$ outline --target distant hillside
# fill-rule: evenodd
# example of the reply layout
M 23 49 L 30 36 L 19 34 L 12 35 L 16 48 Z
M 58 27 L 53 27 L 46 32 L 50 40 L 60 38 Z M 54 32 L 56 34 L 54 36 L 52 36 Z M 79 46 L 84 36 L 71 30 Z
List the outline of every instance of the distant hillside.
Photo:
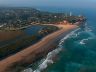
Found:
M 0 22 L 1 26 L 2 24 L 6 26 L 4 27 L 14 27 L 14 28 L 26 26 L 30 24 L 47 24 L 54 23 L 52 24 L 59 22 L 64 21 L 62 20 L 67 20 L 67 21 L 75 23 L 77 20 L 78 22 L 78 17 L 76 16 L 72 16 L 70 17 L 67 13 L 67 17 L 64 13 L 55 13 L 40 11 L 39 10 L 32 8 L 23 8 L 13 7 L 9 7 L 7 8 L 0 8 Z

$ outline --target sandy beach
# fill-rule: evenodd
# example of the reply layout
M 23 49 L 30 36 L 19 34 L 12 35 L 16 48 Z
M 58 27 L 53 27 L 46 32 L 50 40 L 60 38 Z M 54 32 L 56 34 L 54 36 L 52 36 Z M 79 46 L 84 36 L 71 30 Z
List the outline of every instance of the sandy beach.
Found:
M 42 39 L 37 43 L 19 52 L 1 61 L 0 62 L 0 72 L 18 72 L 18 70 L 20 70 L 25 67 L 27 66 L 25 65 L 28 65 L 41 58 L 42 57 L 43 57 L 48 54 L 48 52 L 53 50 L 58 44 L 58 43 L 60 40 L 62 38 L 72 31 L 73 30 L 77 28 L 77 26 L 75 25 L 54 25 L 57 26 L 60 28 L 61 28 L 61 29 L 53 33 L 48 35 Z

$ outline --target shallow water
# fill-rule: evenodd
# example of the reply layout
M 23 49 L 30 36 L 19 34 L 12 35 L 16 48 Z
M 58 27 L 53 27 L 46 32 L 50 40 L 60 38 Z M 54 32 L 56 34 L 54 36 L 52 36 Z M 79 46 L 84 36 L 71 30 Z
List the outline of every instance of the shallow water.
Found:
M 2 46 L 6 44 L 10 44 L 10 43 L 14 42 L 19 39 L 19 40 L 25 37 L 25 36 L 29 36 L 36 35 L 40 29 L 44 27 L 45 26 L 41 26 L 37 25 L 39 26 L 32 26 L 27 28 L 23 30 L 17 31 L 1 31 L 0 34 L 0 46 Z

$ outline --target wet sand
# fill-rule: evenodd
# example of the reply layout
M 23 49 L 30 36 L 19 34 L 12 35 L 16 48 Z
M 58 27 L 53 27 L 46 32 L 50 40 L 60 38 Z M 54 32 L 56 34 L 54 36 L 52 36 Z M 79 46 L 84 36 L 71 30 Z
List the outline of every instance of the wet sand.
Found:
M 62 27 L 63 28 L 53 33 L 48 35 L 42 39 L 37 43 L 19 52 L 1 61 L 0 62 L 0 72 L 18 72 L 18 70 L 20 70 L 24 68 L 25 67 L 27 66 L 25 65 L 28 65 L 32 63 L 40 58 L 45 56 L 45 54 L 46 56 L 48 52 L 53 50 L 58 44 L 58 43 L 60 40 L 62 38 L 72 31 L 73 30 L 77 28 L 77 26 L 75 25 L 54 25 L 57 26 L 60 28 Z

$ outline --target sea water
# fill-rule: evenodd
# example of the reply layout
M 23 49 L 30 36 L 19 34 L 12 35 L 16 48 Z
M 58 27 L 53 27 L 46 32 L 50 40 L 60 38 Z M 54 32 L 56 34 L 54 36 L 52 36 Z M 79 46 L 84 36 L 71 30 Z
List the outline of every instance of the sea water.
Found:
M 78 14 L 82 13 L 83 14 L 86 16 L 87 20 L 86 25 L 85 23 L 85 27 L 81 28 L 83 27 L 77 29 L 73 31 L 65 37 L 62 39 L 61 39 L 57 49 L 54 50 L 48 54 L 46 58 L 41 60 L 37 67 L 37 69 L 33 70 L 31 66 L 30 68 L 24 70 L 24 72 L 43 72 L 41 71 L 46 72 L 96 72 L 96 22 L 95 18 L 96 20 L 96 14 L 95 16 L 96 10 L 92 9 L 72 9 L 74 8 L 70 9 L 64 8 L 64 11 L 73 11 L 73 13 Z M 48 11 L 52 11 L 52 7 L 51 10 L 49 9 Z M 41 8 L 42 10 L 44 9 L 42 8 Z

